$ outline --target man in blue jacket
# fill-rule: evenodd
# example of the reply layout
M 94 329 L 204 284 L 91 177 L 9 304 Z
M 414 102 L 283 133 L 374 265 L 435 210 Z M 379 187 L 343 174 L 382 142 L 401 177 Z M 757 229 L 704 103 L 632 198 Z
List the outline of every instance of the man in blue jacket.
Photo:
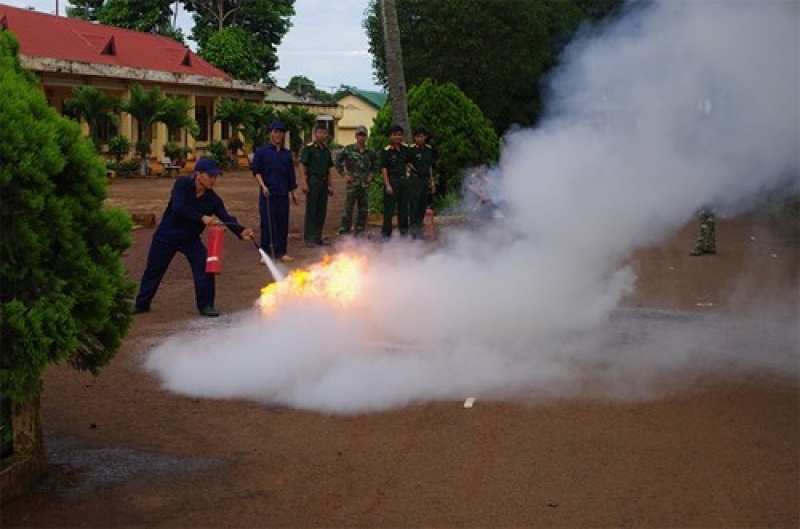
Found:
M 171 193 L 171 197 L 153 237 L 149 251 L 146 265 L 135 302 L 134 313 L 148 312 L 153 298 L 168 267 L 176 253 L 184 253 L 190 265 L 195 289 L 196 305 L 201 315 L 211 317 L 220 316 L 215 304 L 215 275 L 205 272 L 207 250 L 200 237 L 206 226 L 222 222 L 239 238 L 255 239 L 253 230 L 240 225 L 237 220 L 226 211 L 223 201 L 213 190 L 220 172 L 218 164 L 210 158 L 200 158 L 196 164 L 194 176 L 184 176 L 176 180 Z
M 291 152 L 284 144 L 287 127 L 282 121 L 275 120 L 270 123 L 270 141 L 256 150 L 252 163 L 252 172 L 259 185 L 259 203 L 261 248 L 275 258 L 287 263 L 294 260 L 287 254 L 290 205 L 290 197 L 293 204 L 298 205 L 294 191 L 297 187 L 293 158 Z

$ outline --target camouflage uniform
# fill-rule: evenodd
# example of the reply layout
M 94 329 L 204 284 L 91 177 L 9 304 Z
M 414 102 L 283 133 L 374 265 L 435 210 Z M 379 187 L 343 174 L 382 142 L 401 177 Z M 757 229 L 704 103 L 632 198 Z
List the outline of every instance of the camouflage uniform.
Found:
M 699 234 L 695 245 L 690 253 L 693 256 L 699 256 L 705 254 L 716 254 L 715 225 L 715 213 L 712 207 L 706 206 L 700 211 L 699 218 Z
M 351 178 L 346 187 L 346 196 L 343 214 L 341 220 L 339 234 L 342 235 L 351 233 L 353 210 L 357 206 L 355 229 L 356 236 L 365 232 L 368 209 L 368 186 L 378 167 L 376 151 L 365 146 L 364 151 L 360 150 L 358 144 L 354 143 L 341 150 L 336 158 L 336 168 L 340 175 L 350 174 Z

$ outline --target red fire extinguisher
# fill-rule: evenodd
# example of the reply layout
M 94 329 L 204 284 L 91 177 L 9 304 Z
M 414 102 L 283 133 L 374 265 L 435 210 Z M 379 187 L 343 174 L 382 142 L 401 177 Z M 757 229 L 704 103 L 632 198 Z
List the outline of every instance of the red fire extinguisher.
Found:
M 224 236 L 224 228 L 220 226 L 211 226 L 208 230 L 207 252 L 206 269 L 206 273 L 215 274 L 220 274 Z
M 434 213 L 433 209 L 429 205 L 426 209 L 423 221 L 423 237 L 426 239 L 433 239 L 435 236 L 435 232 Z

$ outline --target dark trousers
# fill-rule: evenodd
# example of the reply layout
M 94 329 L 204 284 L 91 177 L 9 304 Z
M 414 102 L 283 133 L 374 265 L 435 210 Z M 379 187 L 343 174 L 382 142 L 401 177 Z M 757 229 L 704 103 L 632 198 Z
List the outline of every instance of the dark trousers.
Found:
M 279 259 L 287 253 L 289 222 L 289 196 L 276 196 L 271 194 L 267 199 L 259 192 L 260 236 L 260 247 L 274 259 Z
M 393 190 L 393 194 L 388 194 L 384 187 L 384 192 L 383 197 L 384 201 L 383 222 L 381 232 L 383 237 L 390 237 L 392 232 L 392 218 L 397 208 L 398 226 L 401 235 L 407 235 L 409 226 L 409 217 L 408 212 L 409 208 L 408 195 L 408 180 L 399 177 L 389 176 L 389 183 Z
M 409 220 L 410 232 L 414 238 L 422 238 L 422 228 L 426 206 L 427 198 L 428 182 L 423 178 L 412 176 L 408 181 Z
M 311 175 L 307 177 L 308 190 L 305 214 L 304 239 L 306 243 L 314 243 L 318 244 L 322 242 L 322 236 L 323 228 L 327 212 L 328 194 L 328 187 L 327 178 Z
M 179 252 L 185 255 L 190 265 L 195 289 L 196 305 L 198 309 L 214 306 L 215 296 L 215 275 L 205 273 L 207 253 L 206 248 L 199 238 L 187 242 L 177 243 L 170 243 L 154 238 L 149 249 L 146 267 L 141 280 L 137 297 L 135 302 L 137 307 L 149 307 L 168 268 L 175 254 Z

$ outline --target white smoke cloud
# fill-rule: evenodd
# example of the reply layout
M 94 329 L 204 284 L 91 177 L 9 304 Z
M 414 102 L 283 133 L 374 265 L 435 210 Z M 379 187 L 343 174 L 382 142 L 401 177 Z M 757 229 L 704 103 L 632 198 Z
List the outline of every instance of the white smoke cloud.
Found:
M 510 214 L 494 229 L 453 234 L 438 250 L 406 244 L 354 247 L 370 259 L 358 304 L 345 308 L 306 301 L 289 305 L 267 319 L 255 311 L 226 318 L 211 340 L 200 330 L 169 339 L 154 350 L 146 363 L 172 391 L 215 398 L 244 398 L 330 412 L 353 413 L 389 408 L 427 400 L 529 396 L 544 398 L 592 394 L 618 398 L 651 397 L 675 384 L 673 376 L 723 369 L 797 370 L 796 303 L 783 306 L 782 318 L 764 320 L 751 313 L 734 321 L 653 311 L 618 310 L 620 299 L 634 288 L 636 273 L 624 263 L 632 250 L 667 238 L 705 203 L 742 211 L 753 197 L 778 185 L 800 167 L 800 4 L 792 0 L 702 1 L 635 3 L 629 16 L 571 45 L 550 84 L 549 115 L 539 127 L 508 134 L 500 165 Z M 769 351 L 743 355 L 743 347 L 769 343 Z

